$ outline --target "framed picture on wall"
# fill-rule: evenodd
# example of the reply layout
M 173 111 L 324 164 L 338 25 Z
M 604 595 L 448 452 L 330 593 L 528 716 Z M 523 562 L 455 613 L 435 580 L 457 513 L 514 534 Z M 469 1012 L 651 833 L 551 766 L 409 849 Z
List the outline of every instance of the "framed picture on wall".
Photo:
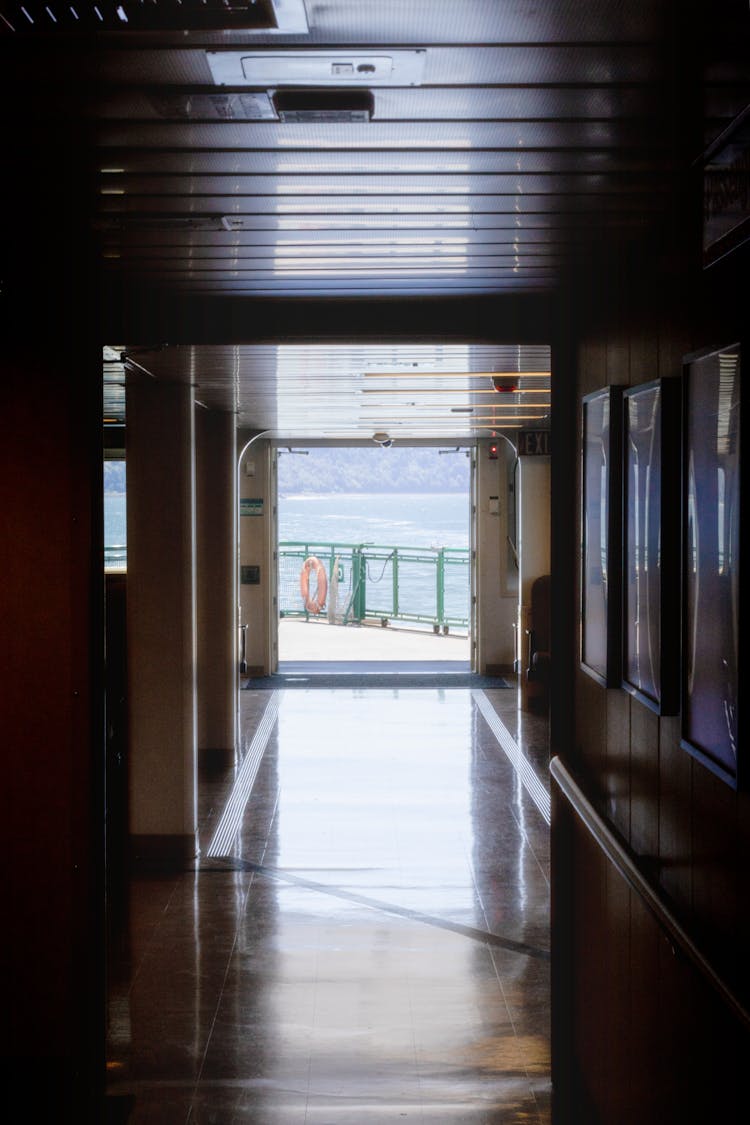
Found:
M 679 379 L 660 379 L 626 389 L 623 393 L 623 462 L 622 687 L 659 714 L 676 714 L 679 707 L 679 657 L 674 643 L 679 634 L 679 570 L 680 550 Z
M 738 749 L 741 575 L 740 570 L 741 427 L 740 344 L 687 356 L 683 364 L 682 551 L 682 631 L 681 724 L 682 746 L 728 783 L 737 788 L 739 775 Z
M 621 611 L 621 424 L 622 386 L 610 386 L 585 396 L 582 401 L 581 531 L 580 662 L 583 670 L 604 686 L 611 687 L 620 685 L 621 651 L 620 615 Z
M 703 158 L 703 265 L 707 268 L 750 239 L 750 106 L 740 113 L 726 130 L 714 141 Z

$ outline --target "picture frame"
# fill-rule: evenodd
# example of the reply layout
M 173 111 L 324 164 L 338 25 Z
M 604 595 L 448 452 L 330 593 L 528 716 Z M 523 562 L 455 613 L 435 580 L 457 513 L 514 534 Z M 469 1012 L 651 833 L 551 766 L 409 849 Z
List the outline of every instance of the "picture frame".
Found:
M 677 378 L 661 378 L 627 388 L 623 393 L 623 434 L 622 519 L 623 549 L 622 584 L 622 687 L 650 709 L 661 715 L 676 715 L 679 709 L 679 660 L 675 656 L 674 638 L 679 636 L 680 496 L 680 384 Z
M 581 669 L 605 687 L 619 686 L 621 678 L 621 504 L 621 429 L 622 386 L 611 385 L 584 396 L 582 400 L 581 489 L 580 663 Z
M 740 555 L 741 449 L 740 343 L 691 354 L 683 360 L 682 525 L 682 603 L 681 746 L 735 789 L 740 784 L 739 733 L 741 559 Z
M 711 266 L 750 239 L 750 107 L 746 107 L 708 148 L 701 161 L 703 215 L 702 228 L 702 251 L 704 268 Z

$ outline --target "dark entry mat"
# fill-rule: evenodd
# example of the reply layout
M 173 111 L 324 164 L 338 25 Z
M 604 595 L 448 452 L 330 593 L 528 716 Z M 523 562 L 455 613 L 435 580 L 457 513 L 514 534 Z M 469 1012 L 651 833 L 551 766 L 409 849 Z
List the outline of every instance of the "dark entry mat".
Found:
M 510 688 L 515 686 L 502 677 L 478 675 L 465 669 L 449 671 L 444 663 L 437 667 L 414 662 L 376 663 L 363 662 L 351 663 L 322 662 L 284 668 L 272 676 L 251 678 L 242 681 L 241 687 L 245 690 L 262 690 L 326 688 L 357 688 L 362 689 L 385 688 Z

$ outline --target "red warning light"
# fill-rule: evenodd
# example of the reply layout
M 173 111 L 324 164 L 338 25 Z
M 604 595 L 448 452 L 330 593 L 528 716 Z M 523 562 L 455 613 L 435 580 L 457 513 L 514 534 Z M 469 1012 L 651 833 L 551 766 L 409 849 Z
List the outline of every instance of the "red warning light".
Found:
M 491 443 L 489 447 L 489 460 L 496 460 L 498 456 L 498 447 L 496 443 Z
M 506 377 L 493 376 L 493 384 L 494 388 L 498 393 L 509 394 L 517 393 L 519 387 L 518 380 Z

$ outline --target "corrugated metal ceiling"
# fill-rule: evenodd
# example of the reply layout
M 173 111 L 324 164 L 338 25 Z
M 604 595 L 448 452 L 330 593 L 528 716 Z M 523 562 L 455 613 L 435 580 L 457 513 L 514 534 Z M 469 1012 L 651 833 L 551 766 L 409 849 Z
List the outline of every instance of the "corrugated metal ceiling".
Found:
M 306 34 L 237 30 L 235 8 L 222 29 L 220 4 L 211 9 L 217 26 L 177 34 L 175 3 L 155 3 L 153 31 L 128 32 L 126 24 L 101 34 L 89 67 L 97 92 L 91 103 L 100 155 L 99 214 L 106 268 L 137 282 L 174 285 L 192 293 L 276 296 L 409 293 L 548 292 L 558 284 L 568 262 L 585 250 L 600 229 L 625 230 L 648 223 L 660 214 L 671 156 L 665 145 L 668 105 L 664 23 L 670 5 L 624 6 L 611 0 L 541 9 L 528 3 L 487 0 L 358 3 L 353 0 L 305 1 Z M 308 59 L 311 52 L 330 53 L 340 89 L 367 81 L 356 72 L 358 59 L 394 59 L 393 79 L 374 77 L 371 121 L 280 123 L 272 109 L 273 91 L 292 82 L 285 67 Z M 336 232 L 336 253 L 285 249 L 289 230 L 321 235 Z M 475 248 L 447 262 L 442 240 L 446 231 L 466 232 Z M 477 252 L 491 240 L 475 235 L 488 228 L 513 230 L 506 254 Z M 404 86 L 398 79 L 408 61 L 416 50 L 424 67 L 418 86 Z M 362 252 L 361 234 L 377 231 L 382 253 L 368 256 Z M 163 259 L 147 251 L 161 233 L 171 249 Z M 265 80 L 258 86 L 247 58 L 258 55 Z M 222 228 L 237 234 L 237 241 L 219 242 L 211 235 Z M 543 263 L 536 234 L 541 224 L 547 230 Z M 251 237 L 255 230 L 278 232 L 275 239 Z M 259 99 L 266 99 L 263 118 L 253 120 Z M 211 256 L 195 256 L 197 246 L 211 246 Z M 188 4 L 187 27 L 198 6 Z M 139 29 L 147 28 L 147 15 L 139 13 Z M 180 242 L 174 231 L 191 224 Z M 405 239 L 404 224 L 419 233 Z M 392 240 L 385 263 L 382 250 Z
M 197 401 L 206 408 L 234 412 L 240 426 L 259 430 L 278 438 L 306 437 L 363 440 L 382 430 L 396 441 L 414 439 L 469 439 L 503 430 L 548 428 L 550 405 L 550 352 L 547 346 L 456 344 L 381 345 L 328 343 L 224 346 L 181 346 L 150 348 L 111 347 L 105 350 L 105 415 L 111 422 L 124 422 L 126 381 L 155 379 L 192 383 Z
M 95 138 L 97 171 L 96 227 L 105 276 L 151 292 L 174 291 L 187 295 L 280 298 L 362 298 L 553 293 L 595 243 L 653 229 L 669 217 L 671 178 L 677 171 L 675 28 L 681 5 L 666 0 L 634 5 L 612 0 L 539 4 L 518 0 L 240 0 L 162 0 L 100 4 L 85 0 L 0 0 L 0 29 L 8 82 L 34 82 L 36 97 L 62 105 L 83 95 Z M 280 54 L 303 60 L 310 51 L 329 52 L 337 89 L 368 89 L 368 58 L 394 59 L 393 77 L 373 79 L 371 120 L 280 122 L 274 110 L 274 92 L 291 82 Z M 244 382 L 235 395 L 236 354 L 200 357 L 216 373 L 216 398 L 258 426 L 293 423 L 285 404 L 287 370 L 277 355 L 266 378 L 262 353 L 241 354 Z M 716 135 L 748 99 L 747 74 L 739 46 L 736 64 L 724 53 L 722 67 L 704 85 L 707 139 Z M 419 52 L 423 70 L 415 85 L 404 84 L 400 52 Z M 41 64 L 34 76 L 28 72 L 29 40 L 38 41 Z M 174 354 L 158 363 L 165 377 L 181 377 Z M 249 54 L 260 54 L 266 78 L 254 83 Z M 234 78 L 216 85 L 217 59 Z M 362 427 L 362 415 L 349 412 L 341 425 Z M 329 417 L 333 403 L 325 398 L 319 415 Z M 357 385 L 357 367 L 348 370 L 352 387 Z M 444 410 L 442 425 L 457 424 Z

